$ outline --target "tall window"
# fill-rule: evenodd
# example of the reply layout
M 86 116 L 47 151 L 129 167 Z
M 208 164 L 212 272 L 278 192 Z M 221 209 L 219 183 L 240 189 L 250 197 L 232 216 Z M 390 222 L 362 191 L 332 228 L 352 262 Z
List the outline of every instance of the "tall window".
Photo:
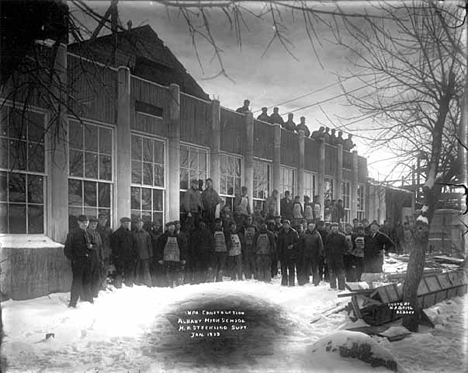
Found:
M 241 193 L 241 177 L 242 173 L 241 166 L 241 159 L 242 158 L 224 154 L 221 154 L 220 159 L 220 194 L 225 200 L 227 205 L 229 205 L 232 210 L 233 206 L 234 196 Z
M 183 212 L 183 206 L 186 191 L 190 188 L 190 182 L 194 179 L 205 181 L 208 175 L 208 154 L 207 150 L 186 145 L 181 145 L 180 150 L 180 207 Z
M 342 185 L 342 195 L 343 205 L 345 213 L 344 220 L 346 222 L 350 222 L 351 220 L 351 209 L 350 211 L 351 205 L 351 184 L 348 182 L 343 182 Z
M 280 171 L 280 191 L 281 197 L 285 197 L 284 196 L 285 191 L 290 191 L 292 197 L 294 200 L 296 189 L 296 173 L 295 169 L 290 168 L 281 166 Z
M 334 197 L 334 179 L 325 177 L 327 178 L 324 178 L 324 200 L 330 199 L 331 201 Z
M 313 197 L 316 195 L 317 181 L 317 176 L 316 174 L 311 172 L 305 171 L 304 174 L 304 195 L 309 196 L 311 201 L 313 201 Z
M 44 134 L 44 115 L 38 113 L 5 107 L 1 112 L 0 127 L 0 233 L 21 234 L 39 234 L 44 233 L 44 188 L 46 180 L 45 167 Z
M 165 175 L 165 144 L 163 141 L 139 135 L 132 134 L 131 148 L 132 168 L 131 209 L 131 215 L 132 219 L 140 218 L 147 222 L 156 221 L 163 223 L 164 201 Z
M 258 206 L 263 210 L 264 205 L 264 201 L 268 198 L 270 192 L 271 178 L 271 168 L 270 164 L 263 162 L 256 162 L 256 160 L 253 164 L 254 173 L 253 178 L 253 202 L 254 208 Z
M 81 214 L 85 214 L 89 217 L 97 217 L 99 213 L 107 213 L 110 218 L 112 202 L 111 201 L 113 182 L 112 164 L 113 158 L 113 133 L 112 129 L 101 126 L 90 124 L 84 124 L 74 121 L 69 121 L 69 128 L 69 225 L 71 229 L 77 226 L 77 216 Z
M 365 186 L 363 185 L 358 185 L 357 192 L 357 219 L 360 221 L 365 218 Z

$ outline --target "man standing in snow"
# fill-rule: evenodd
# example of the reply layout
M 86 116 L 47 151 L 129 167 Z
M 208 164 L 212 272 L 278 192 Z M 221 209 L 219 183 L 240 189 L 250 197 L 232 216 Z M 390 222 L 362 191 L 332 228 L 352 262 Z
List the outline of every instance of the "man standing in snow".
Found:
M 297 249 L 296 244 L 298 243 L 299 237 L 297 231 L 290 227 L 290 220 L 284 220 L 282 229 L 278 236 L 278 258 L 281 262 L 281 272 L 282 276 L 281 285 L 284 286 L 295 286 L 295 274 L 297 254 Z
M 321 237 L 317 230 L 315 228 L 315 222 L 309 222 L 308 227 L 304 234 L 299 238 L 298 249 L 301 260 L 300 261 L 300 267 L 298 273 L 298 284 L 303 285 L 309 282 L 309 277 L 310 271 L 312 268 L 313 280 L 314 285 L 316 286 L 320 283 L 319 270 L 320 257 L 323 252 L 323 245 Z
M 127 217 L 120 218 L 121 227 L 114 232 L 111 237 L 112 260 L 116 269 L 115 287 L 120 288 L 123 280 L 126 286 L 133 286 L 134 280 L 135 266 L 138 255 L 136 249 L 135 239 L 130 229 L 131 220 Z
M 104 260 L 103 253 L 101 236 L 97 231 L 98 219 L 93 217 L 89 221 L 89 225 L 87 231 L 89 234 L 91 242 L 93 248 L 90 252 L 91 260 L 92 281 L 91 286 L 91 294 L 95 299 L 98 295 L 99 291 L 101 288 L 101 273 L 103 265 Z
M 364 271 L 367 273 L 383 273 L 384 252 L 387 253 L 395 246 L 389 237 L 383 233 L 379 231 L 380 225 L 375 221 L 373 221 L 370 226 L 370 234 L 366 236 L 365 242 L 364 255 Z
M 334 222 L 331 225 L 331 231 L 326 240 L 325 249 L 330 279 L 330 286 L 332 289 L 336 289 L 336 280 L 338 277 L 338 290 L 345 290 L 345 275 L 343 257 L 348 248 L 345 235 L 339 232 L 339 227 L 338 223 Z
M 326 258 L 325 251 L 322 251 L 324 252 L 320 255 L 319 270 L 319 275 L 320 281 L 324 281 L 328 282 L 329 280 L 329 273 Z M 320 220 L 316 223 L 316 228 L 321 237 L 322 241 L 322 243 L 325 243 L 328 235 L 328 231 L 326 230 L 324 221 Z
M 145 285 L 151 288 L 152 282 L 150 272 L 150 262 L 152 258 L 152 246 L 151 237 L 149 233 L 145 230 L 143 228 L 144 223 L 142 219 L 138 219 L 136 222 L 136 230 L 133 232 L 135 240 L 136 248 L 138 254 L 135 271 L 136 285 Z
M 166 286 L 173 287 L 179 285 L 179 277 L 183 269 L 184 264 L 185 266 L 188 247 L 188 244 L 184 236 L 176 233 L 175 223 L 170 221 L 167 225 L 167 231 L 159 238 L 158 247 L 158 260 L 159 264 L 163 265 L 166 282 Z
M 242 281 L 242 254 L 245 249 L 245 239 L 243 235 L 237 231 L 237 226 L 235 222 L 231 222 L 229 235 L 228 242 L 229 243 L 228 250 L 229 263 L 231 280 L 233 281 L 237 280 Z
M 253 243 L 256 256 L 256 267 L 257 273 L 256 278 L 260 281 L 269 283 L 271 280 L 271 258 L 274 253 L 276 249 L 275 237 L 273 233 L 267 230 L 267 223 L 263 222 L 260 226 L 260 231 L 256 233 L 253 239 Z
M 100 274 L 101 284 L 101 289 L 105 289 L 107 286 L 107 277 L 109 270 L 111 254 L 110 239 L 112 233 L 112 229 L 107 226 L 108 218 L 107 214 L 101 213 L 98 217 L 98 224 L 96 230 L 100 235 L 102 243 L 103 259 L 103 263 Z
M 71 291 L 69 306 L 75 308 L 79 299 L 86 301 L 93 302 L 91 291 L 92 271 L 92 258 L 90 254 L 92 249 L 91 237 L 87 231 L 89 220 L 85 215 L 81 215 L 77 218 L 79 227 L 70 232 L 67 237 L 64 249 L 64 254 L 71 262 L 73 278 L 72 280 Z
M 212 265 L 216 282 L 221 282 L 223 278 L 223 273 L 225 269 L 228 249 L 228 239 L 223 229 L 222 222 L 220 218 L 215 219 L 214 244 L 214 261 Z
M 256 261 L 254 249 L 253 244 L 253 240 L 256 233 L 257 229 L 253 224 L 253 219 L 251 215 L 246 218 L 246 224 L 240 231 L 245 239 L 245 249 L 243 252 L 243 271 L 246 279 L 256 278 Z

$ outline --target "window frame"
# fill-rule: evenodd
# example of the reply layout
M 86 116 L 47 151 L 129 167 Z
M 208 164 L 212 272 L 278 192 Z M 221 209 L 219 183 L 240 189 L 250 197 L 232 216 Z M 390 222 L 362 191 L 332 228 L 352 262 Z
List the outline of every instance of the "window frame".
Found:
M 307 196 L 306 195 L 310 197 L 310 201 L 312 202 L 314 198 L 314 196 L 318 194 L 317 183 L 318 178 L 318 174 L 314 172 L 310 171 L 304 170 L 304 196 Z M 307 187 L 308 183 L 307 182 L 308 177 L 311 177 L 311 188 Z M 308 193 L 308 191 L 312 191 L 312 193 Z
M 29 131 L 27 132 L 25 140 L 11 137 L 9 133 L 6 134 L 0 133 L 0 137 L 6 139 L 7 145 L 6 151 L 7 161 L 7 167 L 0 167 L 0 172 L 4 172 L 6 175 L 5 201 L 1 201 L 0 204 L 6 206 L 6 213 L 5 217 L 6 221 L 5 232 L 0 234 L 14 235 L 19 234 L 38 234 L 42 235 L 46 234 L 48 221 L 47 216 L 48 201 L 47 197 L 48 177 L 48 171 L 49 157 L 47 149 L 49 149 L 49 140 L 46 129 L 46 123 L 48 123 L 50 115 L 47 111 L 34 107 L 21 104 L 16 104 L 6 100 L 1 110 L 7 110 L 7 129 L 11 129 L 10 122 L 10 112 L 15 109 L 23 111 L 27 114 L 28 111 L 37 114 L 42 115 L 43 119 L 42 123 L 43 127 L 42 141 L 30 141 L 29 136 Z M 26 143 L 26 169 L 24 170 L 10 167 L 10 145 L 12 141 L 22 141 Z M 10 194 L 9 181 L 12 174 L 19 174 L 25 176 L 25 202 L 9 202 Z M 25 209 L 25 233 L 11 233 L 10 228 L 10 218 L 9 213 L 10 209 L 10 205 L 23 205 Z M 29 165 L 29 152 L 30 144 L 41 144 L 44 150 L 43 167 L 43 171 L 31 171 L 27 169 Z M 34 203 L 28 201 L 29 180 L 29 176 L 42 178 L 42 203 Z M 37 233 L 29 233 L 29 221 L 30 219 L 29 210 L 29 206 L 42 206 L 42 231 Z
M 86 120 L 83 124 L 76 120 L 69 118 L 69 129 L 67 138 L 68 142 L 68 181 L 69 185 L 68 196 L 68 216 L 76 216 L 69 211 L 79 210 L 80 214 L 91 215 L 86 211 L 94 208 L 97 212 L 97 215 L 101 213 L 107 213 L 110 218 L 114 209 L 114 197 L 116 177 L 115 169 L 116 161 L 116 145 L 114 140 L 116 135 L 115 133 L 116 129 L 112 126 L 104 123 Z M 83 153 L 83 163 L 82 168 L 83 172 L 82 176 L 70 175 L 70 151 L 79 151 Z M 98 151 L 86 151 L 86 126 L 92 126 L 96 128 L 98 133 L 97 145 Z M 86 177 L 86 153 L 97 154 L 98 160 L 98 164 L 97 177 Z M 73 122 L 82 126 L 82 145 L 81 149 L 71 146 L 70 135 L 71 134 L 70 127 Z M 84 201 L 85 191 L 85 183 L 92 183 L 96 185 L 96 206 L 87 206 Z M 81 184 L 81 205 L 70 203 L 70 181 L 79 181 Z M 100 148 L 101 145 L 99 140 L 100 136 L 100 129 L 111 132 L 111 137 L 110 146 L 111 144 L 110 154 L 102 152 Z M 100 156 L 106 156 L 111 158 L 110 171 L 110 180 L 105 178 L 101 178 L 101 171 Z M 100 205 L 99 194 L 100 185 L 108 185 L 109 189 L 109 207 Z M 72 228 L 70 220 L 68 224 L 70 228 Z
M 365 218 L 365 185 L 363 184 L 358 184 L 357 189 L 357 217 L 360 221 Z M 362 196 L 360 194 L 361 192 Z
M 271 195 L 272 181 L 272 162 L 259 159 L 254 159 L 253 164 L 253 180 L 252 197 L 253 209 L 255 210 L 256 206 L 260 206 L 263 212 L 265 200 Z M 266 194 L 265 198 L 258 198 L 258 192 L 259 190 L 255 188 L 255 175 L 256 165 L 266 166 L 267 174 L 267 187 Z
M 329 180 L 331 184 L 331 196 L 328 196 L 328 198 L 331 202 L 334 198 L 335 190 L 335 179 L 332 177 L 325 176 L 323 181 L 324 191 L 324 202 L 327 198 L 327 193 L 326 184 L 327 180 Z
M 342 194 L 341 198 L 343 201 L 343 206 L 345 213 L 344 219 L 346 223 L 350 223 L 351 221 L 351 182 L 349 181 L 343 181 L 342 184 Z M 346 191 L 348 192 L 346 195 Z
M 144 184 L 143 175 L 143 169 L 142 171 L 141 184 L 135 183 L 131 177 L 130 194 L 130 210 L 132 218 L 136 216 L 146 221 L 144 212 L 149 212 L 151 216 L 151 221 L 153 221 L 154 214 L 161 214 L 161 224 L 165 224 L 166 202 L 167 176 L 168 144 L 167 140 L 161 137 L 132 130 L 131 132 L 131 136 L 137 136 L 141 138 L 162 143 L 164 147 L 163 156 L 164 175 L 163 173 L 164 181 L 164 186 L 154 185 L 154 165 L 156 164 L 161 165 L 161 163 L 154 163 L 154 157 L 152 163 L 153 176 L 152 185 Z M 151 209 L 146 210 L 142 208 L 142 201 L 143 189 L 147 190 L 151 190 Z M 154 209 L 155 205 L 154 190 L 161 191 L 162 195 L 161 202 L 162 200 L 162 210 Z M 139 188 L 140 198 L 139 209 L 132 208 L 133 190 Z M 141 162 L 145 164 L 143 150 L 143 141 L 142 143 L 142 155 Z M 131 151 L 131 161 L 134 162 L 132 150 Z M 130 172 L 133 172 L 133 164 L 132 162 Z M 153 158 L 154 156 L 154 145 L 153 147 Z M 134 213 L 138 211 L 138 215 Z
M 294 200 L 297 190 L 297 168 L 281 165 L 280 166 L 280 188 L 279 192 L 280 194 L 280 198 L 283 198 L 284 196 L 285 191 L 289 190 L 291 196 L 293 200 Z M 291 171 L 292 173 L 292 188 L 289 187 L 285 188 L 284 177 L 285 171 Z
M 234 182 L 233 194 L 231 195 L 223 193 L 222 186 L 222 180 L 223 176 L 221 164 L 222 164 L 222 157 L 225 156 L 225 157 L 238 159 L 240 164 L 240 177 L 239 175 L 240 182 L 239 189 L 238 193 L 240 194 L 244 179 L 244 157 L 241 155 L 230 153 L 224 152 L 220 152 L 220 167 L 219 171 L 220 175 L 220 186 L 219 195 L 224 202 L 224 206 L 229 205 L 232 212 L 233 210 L 234 199 L 236 194 L 235 185 L 235 179 Z
M 206 156 L 206 167 L 205 178 L 203 179 L 204 183 L 208 177 L 209 179 L 210 175 L 210 153 L 209 148 L 204 147 L 196 145 L 189 143 L 181 142 L 180 145 L 182 151 L 182 147 L 186 147 L 190 149 L 191 148 L 198 151 L 198 152 L 202 151 L 205 152 Z M 191 168 L 187 166 L 188 175 L 187 184 L 187 188 L 185 189 L 180 187 L 180 182 L 179 184 L 179 188 L 180 192 L 186 192 L 190 187 L 190 172 Z M 184 169 L 186 168 L 180 164 L 179 163 L 180 173 L 184 167 Z M 188 158 L 190 159 L 190 151 L 189 154 Z M 198 172 L 200 172 L 199 169 Z M 198 179 L 200 179 L 199 176 Z

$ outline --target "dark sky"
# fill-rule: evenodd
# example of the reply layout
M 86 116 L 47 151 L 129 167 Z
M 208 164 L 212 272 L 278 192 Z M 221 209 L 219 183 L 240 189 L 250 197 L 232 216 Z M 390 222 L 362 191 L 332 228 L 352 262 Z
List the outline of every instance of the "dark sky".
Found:
M 176 8 L 166 7 L 151 1 L 120 0 L 119 5 L 120 18 L 124 27 L 129 19 L 134 27 L 149 24 L 209 95 L 220 100 L 222 106 L 233 109 L 242 105 L 244 99 L 250 99 L 254 116 L 264 106 L 270 107 L 277 106 L 286 119 L 288 112 L 294 111 L 295 121 L 299 123 L 299 117 L 304 116 L 311 132 L 323 124 L 332 128 L 340 126 L 339 118 L 355 117 L 358 113 L 348 105 L 344 97 L 339 97 L 342 93 L 338 77 L 353 75 L 356 58 L 336 45 L 331 27 L 338 29 L 330 16 L 322 16 L 322 21 L 315 20 L 311 38 L 307 34 L 303 12 L 282 9 L 277 15 L 277 26 L 282 30 L 289 53 L 279 40 L 274 40 L 267 51 L 268 45 L 275 33 L 274 22 L 269 14 L 262 19 L 252 16 L 250 12 L 260 13 L 265 6 L 264 2 L 246 2 L 241 12 L 246 25 L 241 20 L 240 43 L 228 19 L 221 9 L 206 9 L 210 29 L 218 47 L 225 70 L 229 78 L 222 76 L 210 79 L 220 72 L 220 63 L 214 55 L 212 46 L 200 36 L 195 41 L 201 62 L 198 62 L 186 20 Z M 391 168 L 392 164 L 381 160 L 392 156 L 388 152 L 372 150 L 359 136 L 359 132 L 354 132 L 359 154 L 368 157 L 370 176 L 382 179 L 385 172 Z M 361 13 L 372 10 L 367 2 L 355 1 L 351 3 L 341 3 L 347 13 Z M 89 1 L 89 5 L 103 14 L 109 5 L 109 1 Z M 354 77 L 342 83 L 350 91 L 363 85 Z M 351 129 L 358 129 L 371 125 L 363 121 L 353 125 Z M 330 5 L 317 3 L 316 10 L 332 9 Z M 193 17 L 193 26 L 199 26 L 202 21 L 200 17 Z M 311 40 L 315 46 L 315 51 L 311 44 Z

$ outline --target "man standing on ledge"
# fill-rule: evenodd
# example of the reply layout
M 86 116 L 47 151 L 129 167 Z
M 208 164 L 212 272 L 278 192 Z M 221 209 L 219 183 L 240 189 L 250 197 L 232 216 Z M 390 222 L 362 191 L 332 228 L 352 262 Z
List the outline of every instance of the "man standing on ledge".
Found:
M 91 242 L 91 238 L 87 230 L 89 221 L 86 215 L 81 215 L 77 218 L 79 227 L 70 232 L 67 237 L 64 249 L 64 254 L 71 262 L 73 276 L 69 306 L 75 308 L 79 298 L 83 301 L 93 302 L 91 291 L 92 275 L 92 252 L 93 246 Z
M 244 102 L 243 106 L 237 109 L 236 110 L 237 113 L 241 113 L 244 114 L 250 111 L 249 105 L 250 107 L 250 101 L 248 100 L 244 100 Z

